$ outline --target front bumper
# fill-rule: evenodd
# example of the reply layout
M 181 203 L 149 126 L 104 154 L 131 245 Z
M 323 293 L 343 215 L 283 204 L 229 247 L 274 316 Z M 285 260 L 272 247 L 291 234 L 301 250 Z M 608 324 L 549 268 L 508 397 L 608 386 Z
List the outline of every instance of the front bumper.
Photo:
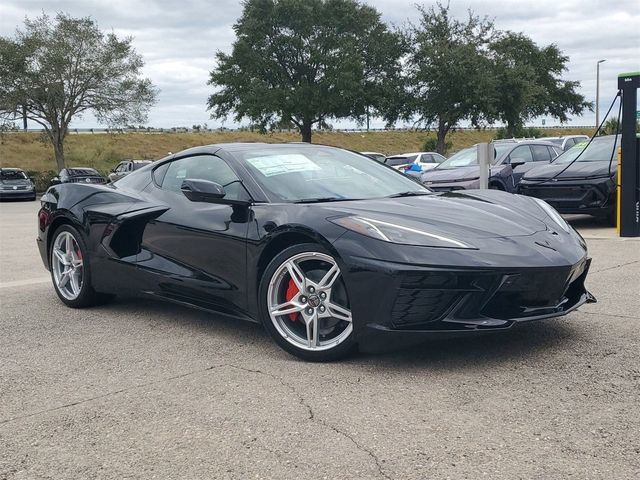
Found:
M 521 180 L 518 189 L 518 193 L 528 196 L 539 198 L 547 202 L 561 213 L 570 214 L 608 215 L 615 207 L 615 181 L 611 178 L 599 178 L 594 179 L 562 180 L 540 183 L 540 180 Z
M 0 199 L 32 199 L 36 197 L 36 192 L 34 188 L 28 189 L 20 189 L 0 190 Z
M 360 350 L 371 352 L 391 350 L 419 343 L 430 337 L 507 330 L 520 323 L 565 315 L 587 302 L 596 301 L 584 287 L 591 260 L 584 253 L 571 263 L 541 267 L 519 265 L 499 267 L 477 266 L 436 266 L 384 261 L 354 256 L 342 259 L 347 263 L 343 272 L 354 318 L 365 319 L 354 326 Z M 476 251 L 477 257 L 483 255 Z

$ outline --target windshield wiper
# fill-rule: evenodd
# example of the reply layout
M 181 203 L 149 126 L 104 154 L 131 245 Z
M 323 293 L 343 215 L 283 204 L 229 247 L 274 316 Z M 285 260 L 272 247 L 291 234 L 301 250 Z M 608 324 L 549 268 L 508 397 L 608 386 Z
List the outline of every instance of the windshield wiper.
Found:
M 429 195 L 433 192 L 425 191 L 406 191 L 387 196 L 386 198 L 396 198 L 405 197 L 416 196 Z
M 293 203 L 312 203 L 329 202 L 342 201 L 353 200 L 355 199 L 350 199 L 332 196 L 333 197 L 325 197 L 307 198 L 294 201 Z

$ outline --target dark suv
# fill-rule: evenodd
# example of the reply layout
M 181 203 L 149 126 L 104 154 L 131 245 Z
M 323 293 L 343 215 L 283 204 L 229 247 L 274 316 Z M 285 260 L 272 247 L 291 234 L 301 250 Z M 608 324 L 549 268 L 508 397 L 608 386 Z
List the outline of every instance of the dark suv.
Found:
M 519 186 L 519 193 L 545 200 L 562 214 L 586 214 L 607 219 L 612 226 L 616 224 L 617 153 L 620 142 L 620 136 L 617 140 L 615 135 L 595 137 L 590 144 L 586 141 L 576 145 L 560 156 L 549 165 L 537 167 L 526 174 Z
M 549 163 L 561 153 L 560 149 L 551 143 L 531 140 L 515 141 L 494 141 L 495 158 L 490 167 L 489 182 L 489 187 L 514 193 L 523 174 L 535 166 Z M 455 154 L 432 170 L 422 173 L 421 180 L 423 184 L 435 191 L 447 191 L 479 188 L 479 179 L 480 169 L 477 154 L 477 144 Z

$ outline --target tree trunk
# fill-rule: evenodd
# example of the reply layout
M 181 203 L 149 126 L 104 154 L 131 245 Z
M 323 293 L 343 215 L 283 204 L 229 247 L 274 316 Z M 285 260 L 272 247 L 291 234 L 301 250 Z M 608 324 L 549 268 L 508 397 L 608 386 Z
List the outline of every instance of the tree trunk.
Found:
M 23 123 L 23 129 L 26 133 L 27 129 L 27 117 L 26 106 L 24 106 L 22 107 Z
M 55 142 L 54 145 L 54 151 L 57 168 L 58 172 L 65 168 L 64 155 L 64 147 L 62 142 L 58 143 L 59 142 Z
M 445 141 L 448 131 L 448 127 L 444 121 L 440 120 L 438 124 L 437 139 L 437 153 L 442 154 L 440 155 L 445 155 L 446 145 Z
M 65 136 L 61 129 L 53 128 L 50 134 L 50 138 L 54 149 L 56 164 L 58 172 L 65 168 L 64 151 L 64 140 Z
M 304 142 L 311 143 L 312 133 L 312 123 L 310 120 L 304 119 L 302 125 L 300 128 L 303 143 Z

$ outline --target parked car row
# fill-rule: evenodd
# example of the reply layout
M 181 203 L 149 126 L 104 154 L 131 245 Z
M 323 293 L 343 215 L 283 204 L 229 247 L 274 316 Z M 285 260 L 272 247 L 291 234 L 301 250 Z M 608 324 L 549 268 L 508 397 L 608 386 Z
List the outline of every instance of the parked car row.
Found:
M 112 183 L 122 178 L 132 172 L 153 162 L 150 160 L 126 160 L 121 162 L 105 177 L 99 173 L 96 169 L 88 167 L 74 167 L 62 169 L 59 174 L 52 178 L 49 185 L 51 186 L 66 183 L 77 183 L 100 184 Z M 36 200 L 36 190 L 34 182 L 23 169 L 17 168 L 0 168 L 0 199 L 8 199 Z
M 617 171 L 615 136 L 595 137 L 590 143 L 587 135 L 570 135 L 559 137 L 548 137 L 540 139 L 505 140 L 493 141 L 495 157 L 489 168 L 489 188 L 540 198 L 546 201 L 561 213 L 570 214 L 587 214 L 607 219 L 614 226 L 616 218 L 616 193 Z M 367 156 L 415 178 L 432 190 L 444 192 L 479 188 L 480 168 L 477 153 L 477 144 L 458 152 L 447 159 L 434 152 L 419 152 L 388 156 L 377 152 L 362 152 Z
M 495 158 L 490 167 L 489 188 L 515 193 L 518 184 L 523 174 L 541 163 L 548 163 L 562 152 L 551 143 L 534 140 L 529 141 L 513 141 L 495 142 L 494 147 Z M 462 150 L 440 164 L 437 168 L 422 173 L 421 178 L 422 183 L 436 191 L 445 191 L 474 189 L 479 188 L 480 168 L 477 152 L 477 145 Z

